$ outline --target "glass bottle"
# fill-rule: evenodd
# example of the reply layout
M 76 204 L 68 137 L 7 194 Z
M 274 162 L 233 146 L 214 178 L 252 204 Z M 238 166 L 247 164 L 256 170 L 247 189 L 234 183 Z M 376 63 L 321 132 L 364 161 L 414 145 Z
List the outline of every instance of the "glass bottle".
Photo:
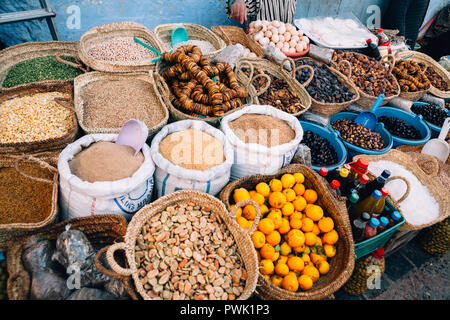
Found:
M 356 219 L 352 221 L 352 230 L 353 236 L 355 243 L 361 242 L 365 239 L 366 225 L 369 220 L 370 220 L 370 216 L 367 212 L 363 212 L 363 213 L 360 218 Z
M 363 212 L 368 212 L 371 216 L 373 213 L 376 205 L 381 196 L 381 192 L 379 190 L 375 190 L 370 196 L 364 199 L 363 199 L 356 205 L 355 210 L 355 214 L 358 218 L 362 213 Z
M 381 233 L 386 230 L 388 225 L 389 221 L 386 217 L 382 217 L 379 219 L 380 223 L 377 229 L 377 233 Z
M 341 192 L 339 188 L 340 188 L 340 182 L 337 180 L 332 180 L 331 185 L 330 183 L 331 187 L 332 188 L 336 195 L 341 196 Z
M 389 193 L 389 191 L 385 188 L 381 188 L 380 193 L 381 191 L 381 196 L 376 205 L 374 211 L 372 215 L 373 216 L 377 218 L 381 215 L 384 209 L 386 203 L 385 201 L 386 197 Z
M 402 216 L 401 215 L 398 211 L 393 211 L 389 217 L 388 218 L 389 222 L 388 224 L 388 228 L 392 227 L 400 221 Z
M 370 219 L 366 225 L 365 228 L 365 239 L 369 239 L 376 236 L 377 234 L 377 229 L 380 223 L 380 222 L 378 219 L 374 218 L 370 218 Z

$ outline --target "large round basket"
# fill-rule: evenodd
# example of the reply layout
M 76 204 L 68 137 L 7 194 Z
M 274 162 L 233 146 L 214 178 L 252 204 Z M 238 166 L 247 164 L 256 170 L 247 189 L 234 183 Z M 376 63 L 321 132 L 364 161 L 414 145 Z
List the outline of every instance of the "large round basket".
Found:
M 194 203 L 199 206 L 210 208 L 212 213 L 219 221 L 225 225 L 235 241 L 239 255 L 247 273 L 247 278 L 244 290 L 238 299 L 248 299 L 255 289 L 258 277 L 258 266 L 256 253 L 253 249 L 252 241 L 247 233 L 242 231 L 234 219 L 232 219 L 224 204 L 214 197 L 204 193 L 192 190 L 180 190 L 160 198 L 151 204 L 146 206 L 136 213 L 128 226 L 124 242 L 114 244 L 107 250 L 107 259 L 109 264 L 114 271 L 124 276 L 132 275 L 137 292 L 146 300 L 151 299 L 144 288 L 142 283 L 139 278 L 136 262 L 135 251 L 136 241 L 145 223 L 155 215 L 160 213 L 168 207 L 174 205 Z M 113 255 L 116 250 L 125 250 L 126 258 L 130 266 L 127 270 L 116 264 Z
M 254 95 L 252 98 L 254 104 L 259 104 L 259 96 L 266 92 L 270 85 L 270 76 L 283 80 L 287 83 L 291 93 L 300 99 L 302 108 L 301 110 L 295 113 L 291 113 L 292 115 L 297 117 L 307 111 L 311 106 L 311 98 L 303 85 L 302 85 L 284 69 L 278 65 L 265 59 L 251 59 L 241 58 L 236 63 L 236 74 L 237 80 L 241 83 L 243 83 L 249 93 Z M 258 91 L 254 87 L 253 81 L 260 75 L 255 73 L 255 69 L 257 69 L 264 72 L 264 78 L 266 78 L 266 85 Z M 248 69 L 249 75 L 247 75 L 244 69 Z M 305 85 L 307 85 L 310 81 L 309 79 Z M 283 61 L 280 65 L 284 65 Z
M 97 71 L 125 73 L 128 72 L 147 72 L 155 69 L 156 65 L 152 60 L 158 56 L 150 56 L 139 61 L 116 61 L 100 60 L 91 56 L 89 52 L 93 47 L 115 38 L 122 37 L 136 37 L 142 39 L 155 49 L 161 52 L 162 47 L 152 32 L 146 26 L 133 22 L 117 22 L 94 27 L 87 31 L 80 37 L 79 44 L 79 57 L 86 65 Z
M 220 37 L 224 40 L 227 45 L 233 45 L 239 43 L 257 55 L 257 57 L 262 58 L 264 57 L 264 51 L 260 45 L 244 32 L 242 28 L 235 26 L 214 26 L 210 29 Z
M 275 178 L 279 179 L 283 174 L 299 172 L 305 176 L 305 187 L 315 189 L 319 196 L 318 203 L 329 216 L 333 218 L 335 224 L 335 228 L 339 235 L 339 240 L 337 244 L 337 253 L 330 261 L 330 272 L 318 280 L 311 290 L 293 293 L 275 286 L 260 274 L 258 280 L 258 286 L 256 292 L 259 297 L 263 299 L 280 300 L 317 300 L 325 298 L 331 295 L 339 289 L 350 277 L 353 271 L 354 265 L 354 246 L 351 228 L 345 202 L 338 201 L 328 186 L 325 180 L 323 179 L 309 167 L 298 164 L 293 164 L 284 168 L 272 175 L 255 175 L 242 178 L 234 181 L 227 185 L 222 191 L 219 196 L 229 209 L 233 200 L 233 191 L 237 188 L 244 188 L 252 191 L 259 182 L 267 182 Z
M 117 74 L 111 73 L 91 72 L 77 77 L 74 81 L 74 102 L 76 111 L 80 126 L 86 134 L 107 133 L 119 133 L 121 128 L 101 128 L 89 127 L 85 122 L 84 109 L 85 111 L 85 88 L 91 84 L 98 82 L 110 81 L 129 80 L 139 80 L 147 82 L 150 84 L 151 90 L 147 93 L 151 100 L 150 105 L 142 106 L 141 114 L 151 114 L 155 109 L 159 109 L 164 115 L 160 122 L 151 127 L 147 124 L 149 131 L 149 137 L 151 137 L 163 127 L 167 122 L 169 117 L 169 113 L 161 96 L 157 87 L 153 71 L 148 72 L 150 73 L 135 73 Z M 111 115 L 105 114 L 103 115 L 98 115 L 106 118 Z M 139 119 L 135 115 L 135 119 Z
M 27 84 L 23 84 L 7 88 L 3 87 L 3 83 L 12 67 L 21 62 L 35 58 L 47 56 L 54 56 L 71 57 L 78 61 L 78 47 L 76 42 L 56 41 L 50 41 L 46 42 L 28 42 L 9 47 L 0 51 L 0 91 L 5 91 L 24 86 Z M 56 83 L 63 82 L 70 83 L 74 80 L 73 79 L 49 80 L 45 80 L 32 83 Z M 70 64 L 75 67 L 76 67 L 85 72 L 86 70 L 81 63 L 79 64 Z

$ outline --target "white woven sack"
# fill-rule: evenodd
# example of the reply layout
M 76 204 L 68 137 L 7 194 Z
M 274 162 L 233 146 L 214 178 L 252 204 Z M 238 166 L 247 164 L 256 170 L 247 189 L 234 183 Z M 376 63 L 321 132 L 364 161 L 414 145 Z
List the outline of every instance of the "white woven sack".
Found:
M 73 218 L 93 215 L 98 214 L 119 214 L 130 220 L 134 213 L 151 202 L 153 186 L 153 175 L 155 168 L 150 152 L 150 148 L 146 143 L 141 150 L 144 156 L 144 161 L 140 168 L 129 178 L 113 181 L 101 181 L 92 183 L 82 180 L 70 172 L 69 161 L 78 153 L 83 149 L 96 142 L 103 141 L 115 142 L 118 134 L 91 134 L 82 137 L 66 147 L 61 153 L 58 160 L 58 169 L 60 177 L 60 204 L 62 211 L 64 220 Z
M 158 197 L 169 194 L 178 190 L 189 189 L 204 192 L 216 196 L 229 181 L 231 165 L 234 157 L 232 148 L 222 132 L 203 121 L 191 120 L 182 120 L 164 126 L 158 134 L 153 138 L 151 146 L 151 154 L 156 167 L 155 176 L 156 189 Z M 224 150 L 225 162 L 206 170 L 189 170 L 173 164 L 159 153 L 159 146 L 162 140 L 169 134 L 191 128 L 197 130 L 202 131 L 216 138 L 224 144 Z
M 303 138 L 303 130 L 298 119 L 287 113 L 268 105 L 250 105 L 224 117 L 221 121 L 221 129 L 232 146 L 234 151 L 234 162 L 231 171 L 231 180 L 235 180 L 249 175 L 260 174 L 272 174 L 289 164 L 292 160 L 299 144 Z M 270 148 L 256 143 L 246 143 L 238 138 L 231 128 L 229 127 L 229 123 L 245 114 L 262 114 L 278 118 L 287 122 L 295 132 L 295 138 L 287 143 L 271 147 Z M 246 128 L 241 129 L 246 130 Z

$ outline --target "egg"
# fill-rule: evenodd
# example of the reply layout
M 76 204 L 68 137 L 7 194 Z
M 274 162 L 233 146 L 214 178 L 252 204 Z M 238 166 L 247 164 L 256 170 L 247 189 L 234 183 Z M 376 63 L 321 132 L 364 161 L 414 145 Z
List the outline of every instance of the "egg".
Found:
M 293 40 L 292 39 L 289 43 L 289 45 L 291 48 L 295 48 L 298 42 Z
M 257 33 L 256 33 L 253 38 L 254 38 L 255 41 L 258 41 L 264 37 L 264 33 L 261 31 Z
M 271 40 L 275 43 L 279 43 L 280 39 L 278 34 L 273 34 Z
M 303 39 L 303 41 L 307 44 L 310 42 L 308 37 L 304 36 Z
M 278 21 L 274 20 L 276 21 L 272 21 L 272 23 L 271 23 L 274 27 L 279 28 L 281 24 L 281 23 L 282 22 Z
M 280 34 L 284 34 L 286 32 L 286 28 L 284 24 L 281 24 L 278 28 L 278 30 Z
M 285 41 L 290 41 L 291 37 L 291 33 L 289 32 L 285 32 L 283 35 L 285 39 Z
M 254 27 L 256 28 L 262 25 L 262 21 L 261 20 L 257 20 L 255 21 L 254 22 Z
M 296 53 L 296 49 L 292 47 L 290 47 L 287 52 L 291 54 L 292 54 Z
M 269 42 L 269 46 L 271 46 L 275 47 L 275 43 L 271 41 Z
M 281 50 L 283 47 L 283 43 L 279 42 L 277 43 L 276 43 L 275 47 Z
M 302 43 L 297 43 L 297 45 L 295 47 L 296 52 L 301 52 L 303 51 L 303 47 Z
M 283 51 L 286 52 L 288 51 L 290 47 L 289 44 L 290 43 L 285 42 L 283 45 Z
M 302 31 L 300 30 L 298 30 L 297 33 L 299 37 L 303 36 L 304 35 Z
M 264 34 L 265 37 L 270 38 L 271 38 L 273 34 L 272 33 L 270 30 L 267 30 Z
M 281 43 L 285 42 L 285 39 L 283 35 L 279 35 L 279 42 L 283 42 Z
M 300 40 L 300 38 L 296 35 L 294 36 L 292 36 L 291 41 L 299 42 Z
M 278 30 L 279 29 L 273 26 L 270 26 L 269 29 L 272 33 L 273 34 L 279 34 Z
M 267 26 L 271 23 L 265 20 L 262 20 L 262 25 Z
M 250 29 L 255 27 L 255 25 L 256 21 L 252 21 L 249 25 L 249 27 Z
M 262 32 L 266 32 L 268 29 L 267 30 L 268 26 L 267 25 L 263 25 L 261 30 Z
M 295 28 L 292 24 L 288 23 L 287 22 L 286 27 L 287 31 L 292 32 L 290 31 L 295 30 Z
M 263 38 L 259 40 L 259 42 L 263 47 L 268 45 L 270 41 L 268 38 L 264 37 Z

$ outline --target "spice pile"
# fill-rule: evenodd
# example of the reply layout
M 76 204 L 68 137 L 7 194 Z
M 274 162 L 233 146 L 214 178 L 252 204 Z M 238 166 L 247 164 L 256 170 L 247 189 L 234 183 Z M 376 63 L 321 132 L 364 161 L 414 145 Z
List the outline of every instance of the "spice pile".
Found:
M 446 118 L 448 117 L 447 112 L 447 110 L 431 104 L 422 106 L 413 104 L 411 108 L 411 110 L 413 113 L 422 115 L 425 121 L 430 122 L 430 123 L 439 127 L 442 127 Z
M 335 164 L 338 162 L 338 157 L 336 152 L 334 148 L 333 148 L 328 140 L 323 138 L 319 135 L 309 130 L 305 132 L 304 137 L 302 143 L 306 144 L 310 148 L 311 152 L 311 161 L 313 165 L 318 166 L 327 166 Z
M 413 126 L 406 124 L 403 120 L 392 117 L 382 116 L 378 118 L 378 122 L 383 123 L 387 131 L 388 131 L 394 136 L 406 139 L 417 140 L 422 138 L 419 130 L 418 130 Z
M 211 208 L 202 207 L 194 203 L 171 205 L 163 211 L 151 217 L 142 227 L 141 233 L 137 236 L 135 249 L 136 265 L 141 283 L 151 299 L 157 298 L 179 300 L 186 300 L 190 299 L 199 300 L 235 300 L 243 293 L 247 274 L 237 248 L 234 238 Z
M 314 70 L 314 75 L 312 80 L 306 88 L 311 97 L 317 101 L 323 103 L 341 103 L 353 100 L 355 98 L 355 94 L 350 91 L 348 87 L 344 86 L 339 80 L 337 76 L 329 71 L 328 67 L 324 64 L 320 66 L 314 61 L 300 59 L 295 61 L 296 67 L 307 65 L 311 66 Z M 300 83 L 304 83 L 309 79 L 311 71 L 307 67 L 296 71 L 296 78 Z
M 11 68 L 2 84 L 3 88 L 7 88 L 22 84 L 46 80 L 72 79 L 83 73 L 80 69 L 58 62 L 54 56 L 44 56 L 20 62 L 15 65 Z M 74 58 L 70 57 L 61 57 L 65 60 L 74 63 L 76 62 Z
M 61 98 L 66 99 L 71 96 L 58 92 L 49 92 L 47 93 L 40 93 L 30 96 L 20 97 L 5 101 L 0 106 L 0 122 L 2 125 L 0 128 L 0 143 L 13 143 L 43 141 L 44 140 L 58 138 L 68 133 L 73 126 L 73 112 L 54 101 L 55 98 Z
M 155 103 L 150 94 L 152 90 L 150 82 L 137 79 L 125 79 L 127 80 L 105 81 L 96 81 L 84 87 L 81 94 L 84 100 L 83 109 L 83 121 L 85 126 L 91 128 L 121 128 L 124 123 L 130 119 L 136 119 L 142 121 L 150 128 L 157 126 L 164 119 L 165 115 L 164 110 L 154 105 Z
M 403 92 L 414 92 L 424 90 L 429 88 L 430 82 L 425 74 L 422 70 L 418 63 L 412 60 L 401 60 L 396 62 L 395 66 L 393 69 L 393 73 L 396 77 Z
M 88 55 L 96 59 L 106 61 L 119 61 L 121 62 L 126 61 L 133 62 L 137 62 L 155 57 L 154 53 L 141 45 L 134 42 L 133 37 L 118 37 L 106 40 L 90 48 Z M 147 44 L 148 44 L 145 39 L 138 39 Z
M 380 134 L 369 129 L 351 120 L 347 119 L 341 119 L 336 121 L 331 124 L 333 130 L 339 131 L 342 138 L 349 143 L 362 148 L 372 150 L 379 150 L 384 148 L 384 142 Z
M 229 123 L 230 128 L 239 139 L 247 144 L 251 143 L 255 143 L 269 148 L 275 146 L 287 143 L 295 138 L 295 131 L 291 128 L 287 122 L 278 118 L 260 114 L 245 114 L 235 120 L 234 120 Z
M 224 162 L 225 161 L 224 150 L 224 146 L 222 142 L 214 137 L 202 131 L 191 129 L 187 129 L 170 134 L 163 139 L 159 146 L 159 151 L 162 156 L 173 164 L 189 170 L 199 170 L 201 171 L 209 169 Z

